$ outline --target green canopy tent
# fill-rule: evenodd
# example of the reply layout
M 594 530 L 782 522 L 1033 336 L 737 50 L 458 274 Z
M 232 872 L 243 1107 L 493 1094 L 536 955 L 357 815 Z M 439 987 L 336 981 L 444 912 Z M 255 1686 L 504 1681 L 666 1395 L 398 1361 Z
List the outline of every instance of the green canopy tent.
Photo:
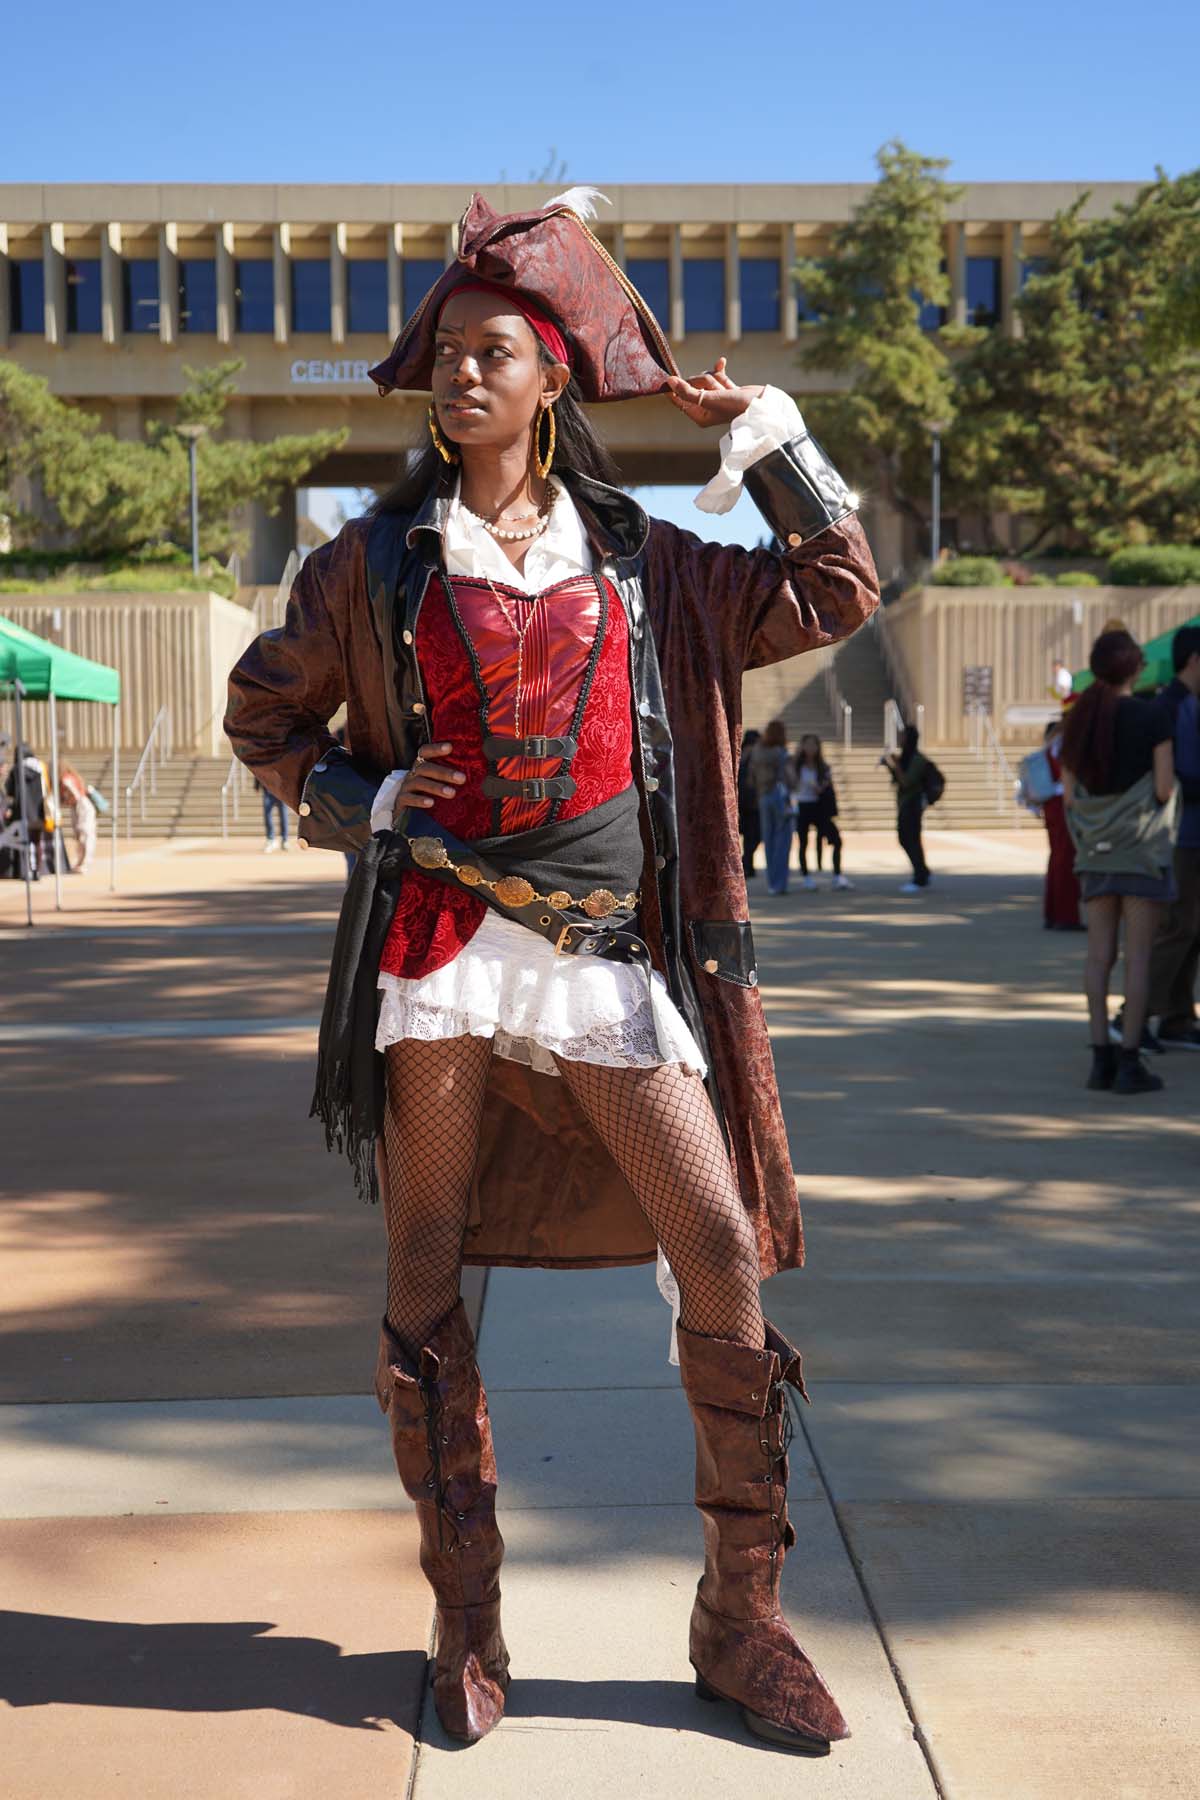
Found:
M 1181 624 L 1157 636 L 1143 646 L 1145 665 L 1135 684 L 1135 691 L 1152 693 L 1172 680 L 1174 672 L 1172 661 L 1172 642 L 1177 630 L 1183 629 Z M 1092 684 L 1093 677 L 1089 668 L 1073 675 L 1073 691 L 1079 694 Z M 1184 622 L 1190 626 L 1200 626 L 1200 614 Z
M 116 802 L 119 762 L 120 675 L 117 670 L 74 654 L 0 616 L 0 690 L 11 695 L 15 703 L 15 742 L 22 821 L 24 827 L 25 785 L 20 777 L 21 711 L 22 700 L 48 700 L 50 708 L 52 786 L 57 816 L 59 783 L 56 707 L 57 700 L 93 702 L 113 707 L 113 733 L 112 884 L 115 888 L 118 808 Z M 24 857 L 28 922 L 32 925 L 31 874 L 28 854 Z M 54 857 L 56 905 L 61 910 L 61 874 L 56 844 Z

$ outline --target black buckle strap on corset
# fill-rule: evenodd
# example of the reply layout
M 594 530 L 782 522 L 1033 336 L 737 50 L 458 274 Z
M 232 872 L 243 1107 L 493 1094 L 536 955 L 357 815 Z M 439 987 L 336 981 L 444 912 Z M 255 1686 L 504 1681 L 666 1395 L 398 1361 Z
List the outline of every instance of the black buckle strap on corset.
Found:
M 437 820 L 410 809 L 400 816 L 392 840 L 414 869 L 462 892 L 463 884 L 452 867 L 432 865 L 413 854 L 412 841 L 434 840 L 442 845 L 449 863 L 470 865 L 479 871 L 482 881 L 466 889 L 505 917 L 511 918 L 550 941 L 558 954 L 596 956 L 642 968 L 649 984 L 652 968 L 648 948 L 640 936 L 624 924 L 596 923 L 571 916 L 540 896 L 524 904 L 505 904 L 485 883 L 503 883 L 505 874 L 481 855 L 476 845 L 459 839 Z
M 571 776 L 561 774 L 549 777 L 508 778 L 489 773 L 480 783 L 481 792 L 488 797 L 517 797 L 526 801 L 537 802 L 547 799 L 569 798 L 576 792 L 576 783 Z
M 574 758 L 578 747 L 575 738 L 568 736 L 555 736 L 535 735 L 519 738 L 488 735 L 483 742 L 483 755 L 490 762 L 519 757 L 541 760 L 557 757 L 568 763 Z

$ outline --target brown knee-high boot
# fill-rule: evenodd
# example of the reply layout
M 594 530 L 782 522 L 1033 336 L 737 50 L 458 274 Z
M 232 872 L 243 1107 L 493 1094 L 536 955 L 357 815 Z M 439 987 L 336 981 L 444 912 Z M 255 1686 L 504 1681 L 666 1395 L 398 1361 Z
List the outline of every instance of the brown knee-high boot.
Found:
M 448 1735 L 474 1742 L 486 1734 L 503 1716 L 509 1661 L 501 1630 L 499 1572 L 504 1546 L 495 1518 L 496 1469 L 487 1403 L 475 1358 L 474 1340 L 461 1299 L 432 1334 L 415 1367 L 383 1318 L 375 1387 L 381 1409 L 389 1414 L 396 1465 L 404 1488 L 415 1503 L 421 1532 L 420 1564 L 436 1595 L 437 1641 L 432 1689 L 439 1718 Z
M 693 1417 L 697 1447 L 696 1500 L 704 1524 L 705 1564 L 692 1615 L 689 1652 L 700 1696 L 737 1703 L 748 1730 L 769 1741 L 806 1754 L 826 1754 L 832 1741 L 851 1735 L 836 1702 L 784 1621 L 778 1602 L 784 1552 L 796 1541 L 786 1510 L 787 1446 L 792 1431 L 784 1384 L 795 1386 L 807 1401 L 798 1352 L 768 1323 L 764 1350 L 677 1329 L 681 1375 Z

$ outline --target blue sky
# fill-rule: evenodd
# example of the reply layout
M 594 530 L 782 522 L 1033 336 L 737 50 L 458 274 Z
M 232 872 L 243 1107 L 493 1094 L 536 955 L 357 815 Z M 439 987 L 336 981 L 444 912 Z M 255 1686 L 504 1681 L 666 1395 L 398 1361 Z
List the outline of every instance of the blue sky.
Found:
M 893 137 L 951 161 L 950 178 L 982 180 L 1135 180 L 1200 164 L 1200 6 L 1186 0 L 1148 0 L 1138 8 L 1102 0 L 1008 0 L 994 5 L 878 3 L 817 7 L 781 0 L 632 4 L 627 0 L 550 8 L 456 0 L 438 6 L 262 5 L 216 0 L 180 9 L 134 0 L 104 10 L 67 0 L 45 13 L 29 4 L 7 9 L 3 37 L 1 181 L 120 181 L 461 182 L 465 188 L 538 175 L 554 151 L 572 182 L 838 182 L 872 179 L 876 148 Z M 726 527 L 755 541 L 758 519 L 743 503 Z M 678 517 L 710 526 L 688 507 Z M 676 512 L 662 489 L 655 503 Z
M 5 9 L 1 180 L 492 181 L 529 178 L 555 148 L 575 181 L 840 181 L 870 179 L 874 149 L 893 135 L 951 162 L 962 179 L 1139 179 L 1160 163 L 1174 174 L 1200 160 L 1196 83 L 1200 54 L 1200 8 L 1186 0 L 1149 0 L 1137 7 L 1106 0 L 1012 0 L 973 7 L 962 0 L 818 7 L 780 0 L 632 4 L 627 0 L 552 8 L 458 0 L 439 5 L 262 5 L 216 0 L 182 8 L 131 0 L 109 9 L 67 0 L 46 12 L 28 3 Z

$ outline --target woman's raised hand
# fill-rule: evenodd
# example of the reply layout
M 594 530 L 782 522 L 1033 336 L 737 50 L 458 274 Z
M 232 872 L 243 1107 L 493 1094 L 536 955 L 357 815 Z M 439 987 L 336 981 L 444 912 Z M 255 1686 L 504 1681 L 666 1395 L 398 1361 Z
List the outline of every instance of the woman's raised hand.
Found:
M 667 377 L 667 383 L 671 401 L 693 422 L 702 427 L 727 425 L 742 414 L 752 401 L 764 392 L 762 384 L 743 387 L 734 383 L 726 372 L 726 358 L 720 357 L 712 369 L 690 379 L 677 376 Z
M 423 744 L 418 751 L 416 761 L 407 774 L 396 795 L 393 813 L 393 823 L 397 814 L 407 807 L 430 808 L 438 799 L 451 797 L 467 777 L 460 771 L 447 766 L 441 761 L 453 748 L 449 742 Z

